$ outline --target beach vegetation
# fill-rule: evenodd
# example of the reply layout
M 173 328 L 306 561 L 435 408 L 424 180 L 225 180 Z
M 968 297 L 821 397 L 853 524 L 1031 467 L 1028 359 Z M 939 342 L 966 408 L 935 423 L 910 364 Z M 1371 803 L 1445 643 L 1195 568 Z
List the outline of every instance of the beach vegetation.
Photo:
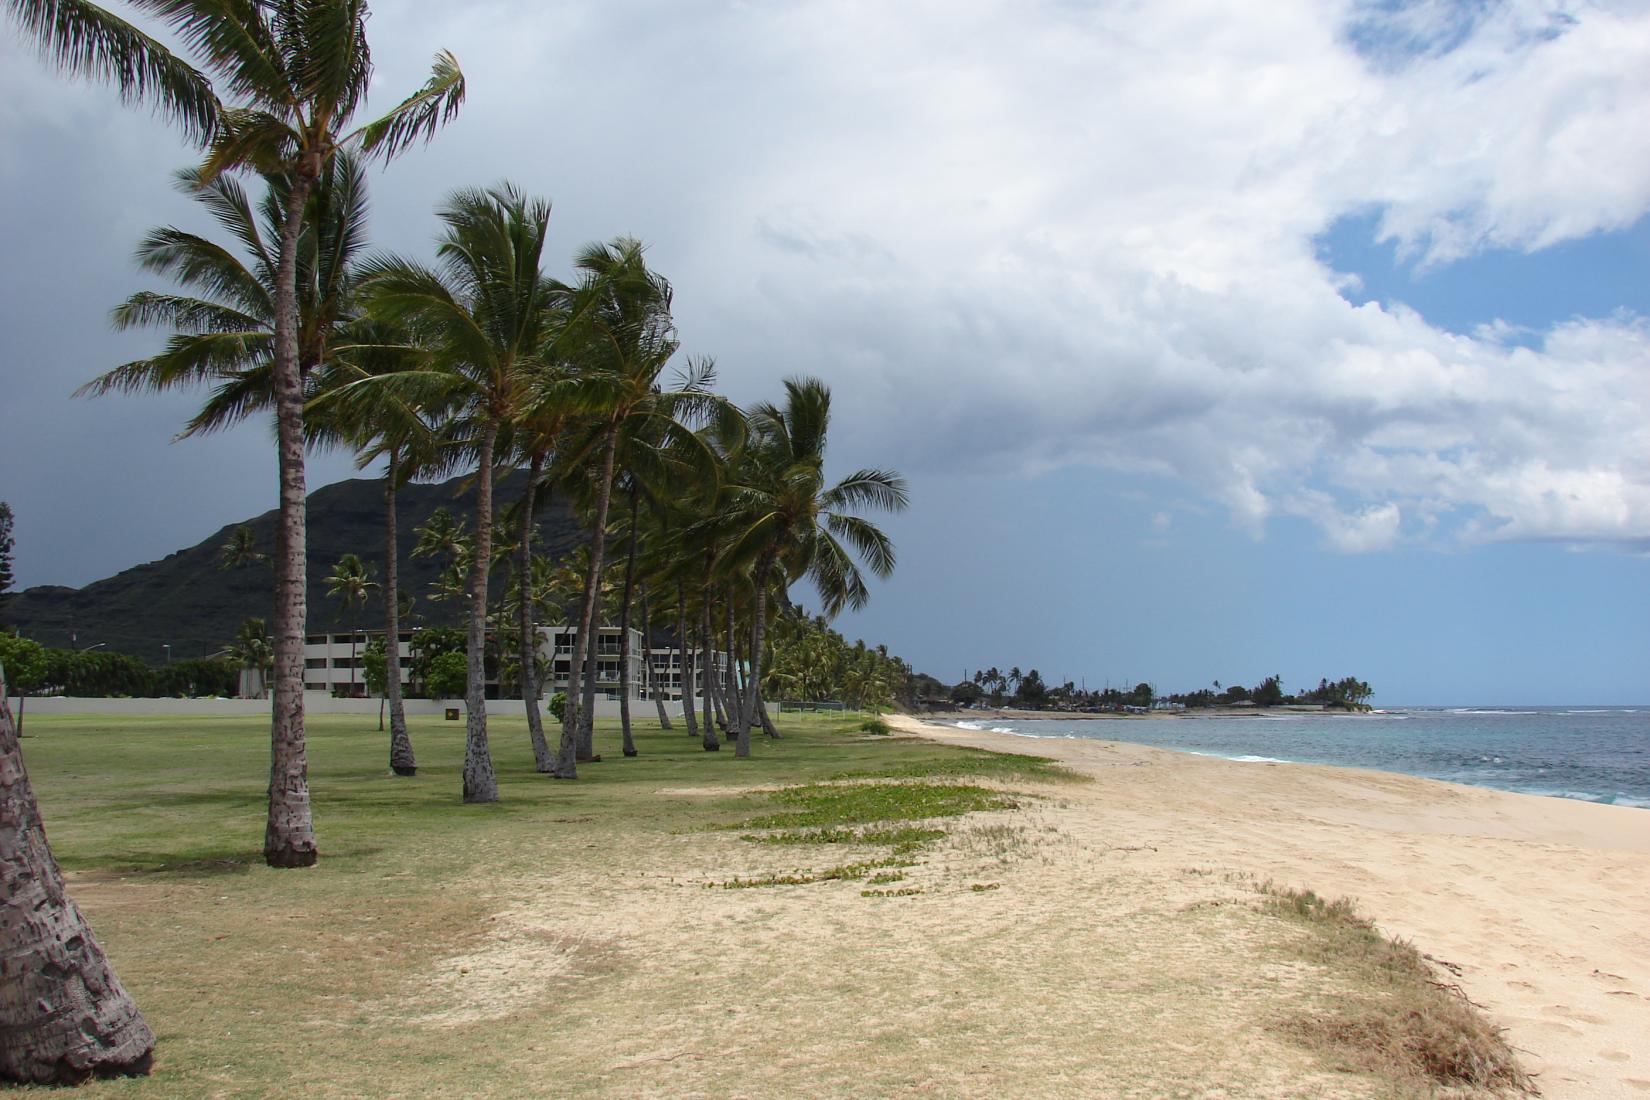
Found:
M 1431 1095 L 1440 1088 L 1536 1094 L 1535 1081 L 1522 1066 L 1502 1033 L 1453 981 L 1445 980 L 1411 942 L 1386 935 L 1347 898 L 1328 900 L 1309 890 L 1287 889 L 1267 881 L 1258 887 L 1269 910 L 1299 926 L 1303 933 L 1294 946 L 1304 958 L 1334 976 L 1336 987 L 1316 1010 L 1280 1022 L 1279 1031 L 1355 1072 L 1371 1073 L 1409 1086 L 1415 1095 Z

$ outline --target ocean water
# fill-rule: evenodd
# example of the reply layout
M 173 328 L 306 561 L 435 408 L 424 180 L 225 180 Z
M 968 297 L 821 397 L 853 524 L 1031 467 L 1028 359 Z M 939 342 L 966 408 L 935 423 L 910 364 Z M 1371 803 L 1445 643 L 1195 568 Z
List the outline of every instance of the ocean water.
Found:
M 1059 720 L 978 719 L 950 722 L 963 728 L 990 729 L 1035 738 L 1086 738 L 1123 741 L 1247 762 L 1296 762 L 1368 768 L 1520 792 L 1650 809 L 1650 707 L 1463 707 L 1390 709 L 1365 715 L 1286 714 L 1227 718 L 1185 718 L 1169 720 Z

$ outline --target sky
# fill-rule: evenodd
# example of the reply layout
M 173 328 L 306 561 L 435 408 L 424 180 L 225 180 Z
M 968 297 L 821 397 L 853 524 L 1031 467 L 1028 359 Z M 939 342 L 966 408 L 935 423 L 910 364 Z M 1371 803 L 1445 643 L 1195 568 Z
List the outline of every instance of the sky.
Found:
M 1643 2 L 1279 0 L 1263 5 L 1063 0 L 451 3 L 382 1 L 369 24 L 380 110 L 417 85 L 438 48 L 458 54 L 470 91 L 455 123 L 374 178 L 373 240 L 384 249 L 427 256 L 444 193 L 507 179 L 553 202 L 551 274 L 585 242 L 634 234 L 673 285 L 684 355 L 715 357 L 723 390 L 744 403 L 776 397 L 784 376 L 817 374 L 833 386 L 832 468 L 893 467 L 910 480 L 911 508 L 884 521 L 900 552 L 896 575 L 838 625 L 949 681 L 991 664 L 1095 686 L 1149 681 L 1165 692 L 1281 675 L 1287 689 L 1354 674 L 1372 683 L 1377 704 L 1650 703 L 1650 10 Z M 77 384 L 159 346 L 159 333 L 113 333 L 108 310 L 136 289 L 160 289 L 130 261 L 140 235 L 157 224 L 209 228 L 169 178 L 194 155 L 167 123 L 47 69 L 7 23 L 0 32 L 0 496 L 16 510 L 18 583 L 80 585 L 162 555 L 275 504 L 275 461 L 267 424 L 171 443 L 198 394 L 71 400 Z M 347 455 L 312 457 L 311 487 L 354 474 Z

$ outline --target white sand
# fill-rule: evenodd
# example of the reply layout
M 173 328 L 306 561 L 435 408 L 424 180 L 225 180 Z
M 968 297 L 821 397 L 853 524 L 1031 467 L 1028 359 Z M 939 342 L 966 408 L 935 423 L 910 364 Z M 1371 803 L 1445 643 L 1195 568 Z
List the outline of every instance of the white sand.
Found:
M 949 743 L 1053 757 L 1095 779 L 1060 794 L 1085 812 L 1074 816 L 1091 841 L 1111 838 L 1114 850 L 1125 840 L 1131 865 L 1166 870 L 1197 866 L 1244 871 L 1330 896 L 1349 895 L 1388 932 L 1412 939 L 1422 951 L 1457 968 L 1462 987 L 1504 1027 L 1548 1098 L 1650 1097 L 1650 811 L 1456 785 L 1373 771 L 1305 765 L 1235 762 L 1107 741 L 1029 738 L 894 719 L 900 729 Z

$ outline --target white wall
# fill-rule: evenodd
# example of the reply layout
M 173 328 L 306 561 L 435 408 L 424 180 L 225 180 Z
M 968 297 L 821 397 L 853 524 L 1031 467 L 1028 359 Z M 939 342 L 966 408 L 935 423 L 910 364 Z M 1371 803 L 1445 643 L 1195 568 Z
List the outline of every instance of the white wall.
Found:
M 25 717 L 36 714 L 111 715 L 170 715 L 194 717 L 268 716 L 271 701 L 230 699 L 132 699 L 31 696 L 26 701 Z M 305 710 L 312 714 L 378 714 L 379 699 L 339 699 L 322 692 L 305 692 Z M 455 707 L 464 714 L 464 700 L 404 700 L 405 712 L 410 716 L 441 716 L 448 707 Z M 509 717 L 524 714 L 520 699 L 487 700 L 488 713 Z M 615 718 L 620 714 L 619 701 L 598 697 L 595 706 L 596 717 Z M 644 719 L 656 713 L 651 701 L 633 701 L 631 705 L 633 718 Z M 11 703 L 15 713 L 21 701 L 13 696 Z M 554 719 L 547 716 L 547 724 L 553 724 Z

